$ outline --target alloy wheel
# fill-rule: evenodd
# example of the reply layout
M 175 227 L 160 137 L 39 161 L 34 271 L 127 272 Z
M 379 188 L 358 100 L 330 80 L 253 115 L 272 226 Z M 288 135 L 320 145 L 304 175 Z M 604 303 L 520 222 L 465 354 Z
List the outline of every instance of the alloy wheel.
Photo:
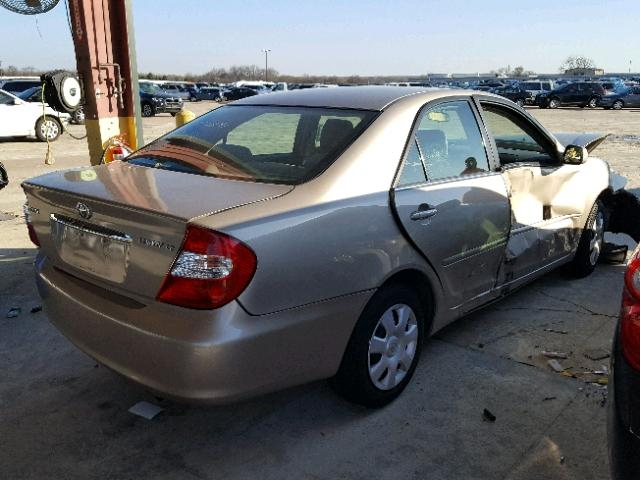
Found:
M 589 108 L 596 108 L 598 105 L 598 99 L 594 97 L 589 100 L 587 105 L 588 105 Z
M 604 232 L 604 216 L 602 211 L 598 210 L 598 211 L 591 226 L 592 235 L 590 243 L 590 253 L 589 258 L 591 265 L 595 265 L 599 258 L 602 248 Z
M 616 110 L 619 110 L 623 108 L 623 102 L 619 100 L 618 100 L 613 103 L 612 108 Z
M 418 343 L 418 324 L 416 316 L 412 308 L 405 304 L 396 304 L 386 310 L 379 320 L 369 341 L 368 360 L 369 377 L 374 385 L 381 390 L 390 390 L 399 385 L 407 374 L 415 360 Z
M 40 126 L 40 130 L 42 134 L 42 136 L 50 140 L 57 138 L 59 134 L 59 128 L 58 123 L 54 120 L 47 120 L 43 121 Z

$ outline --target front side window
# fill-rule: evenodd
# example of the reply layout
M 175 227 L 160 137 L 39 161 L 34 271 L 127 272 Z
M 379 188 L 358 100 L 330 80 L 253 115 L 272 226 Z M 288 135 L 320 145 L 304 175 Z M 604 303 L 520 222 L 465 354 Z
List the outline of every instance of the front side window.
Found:
M 230 105 L 216 109 L 181 127 L 143 148 L 130 157 L 128 161 L 133 164 L 203 175 L 249 181 L 291 184 L 300 184 L 313 178 L 325 170 L 360 134 L 378 114 L 372 111 L 294 107 Z
M 557 160 L 552 146 L 536 128 L 524 118 L 515 112 L 492 104 L 482 103 L 486 125 L 496 144 L 501 165 L 523 162 L 530 162 L 544 164 L 556 164 Z

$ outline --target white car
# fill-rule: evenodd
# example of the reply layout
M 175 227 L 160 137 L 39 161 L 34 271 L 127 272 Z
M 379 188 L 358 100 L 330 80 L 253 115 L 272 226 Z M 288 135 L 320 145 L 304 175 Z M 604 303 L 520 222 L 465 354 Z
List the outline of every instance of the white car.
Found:
M 41 104 L 27 102 L 3 90 L 0 90 L 0 137 L 36 137 L 42 141 L 54 141 L 63 133 L 63 124 L 67 124 L 70 118 L 69 114 L 56 112 L 50 106 L 45 106 L 44 112 Z

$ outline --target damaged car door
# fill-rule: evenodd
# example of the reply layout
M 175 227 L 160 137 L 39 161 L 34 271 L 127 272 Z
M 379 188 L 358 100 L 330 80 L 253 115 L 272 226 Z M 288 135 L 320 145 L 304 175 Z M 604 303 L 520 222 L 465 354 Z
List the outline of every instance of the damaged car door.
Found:
M 402 166 L 392 196 L 399 221 L 410 239 L 434 267 L 448 292 L 451 300 L 449 308 L 467 307 L 485 301 L 494 288 L 497 274 L 503 260 L 509 225 L 509 206 L 505 186 L 500 174 L 491 169 L 476 111 L 467 99 L 428 104 L 423 109 L 410 136 Z
M 588 204 L 590 191 L 583 183 L 588 180 L 581 170 L 581 166 L 563 163 L 557 142 L 523 114 L 508 105 L 483 99 L 480 103 L 483 117 L 497 155 L 511 205 L 511 227 L 506 253 L 504 268 L 499 279 L 499 283 L 509 283 L 528 276 L 566 260 L 573 252 L 579 239 L 582 227 L 581 220 L 586 209 L 592 208 Z

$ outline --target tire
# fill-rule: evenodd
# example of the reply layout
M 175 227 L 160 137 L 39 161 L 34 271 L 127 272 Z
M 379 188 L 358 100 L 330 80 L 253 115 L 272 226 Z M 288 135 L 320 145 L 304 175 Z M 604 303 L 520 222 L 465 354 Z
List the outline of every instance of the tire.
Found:
M 155 116 L 155 110 L 151 104 L 146 102 L 142 104 L 142 109 L 141 113 L 142 117 L 151 117 Z
M 173 117 L 175 117 L 177 113 L 175 112 L 170 112 L 170 115 Z
M 612 104 L 612 108 L 615 110 L 620 110 L 624 108 L 624 102 L 621 100 L 617 100 Z
M 411 380 L 419 359 L 425 334 L 425 325 L 424 310 L 417 292 L 407 285 L 399 284 L 392 284 L 378 291 L 369 302 L 358 320 L 350 338 L 338 372 L 330 381 L 331 387 L 346 399 L 369 408 L 378 408 L 386 405 L 398 397 Z M 399 324 L 405 318 L 405 328 Z M 395 370 L 395 377 L 390 373 Z
M 594 271 L 602 251 L 606 219 L 604 207 L 599 199 L 594 204 L 590 212 L 580 238 L 575 257 L 569 265 L 569 272 L 576 278 L 582 278 L 588 276 Z
M 0 164 L 0 190 L 1 190 L 8 185 L 9 181 L 8 174 L 6 169 L 2 163 L 1 161 Z
M 41 141 L 45 142 L 47 141 L 52 142 L 58 139 L 62 133 L 62 126 L 57 119 L 49 115 L 45 117 L 40 117 L 36 123 L 35 128 L 35 133 L 37 138 Z
M 586 106 L 592 109 L 594 109 L 598 107 L 599 100 L 597 97 L 593 97 L 589 99 Z
M 548 107 L 552 109 L 557 109 L 559 106 L 560 108 L 560 100 L 557 98 L 553 98 L 549 100 Z

